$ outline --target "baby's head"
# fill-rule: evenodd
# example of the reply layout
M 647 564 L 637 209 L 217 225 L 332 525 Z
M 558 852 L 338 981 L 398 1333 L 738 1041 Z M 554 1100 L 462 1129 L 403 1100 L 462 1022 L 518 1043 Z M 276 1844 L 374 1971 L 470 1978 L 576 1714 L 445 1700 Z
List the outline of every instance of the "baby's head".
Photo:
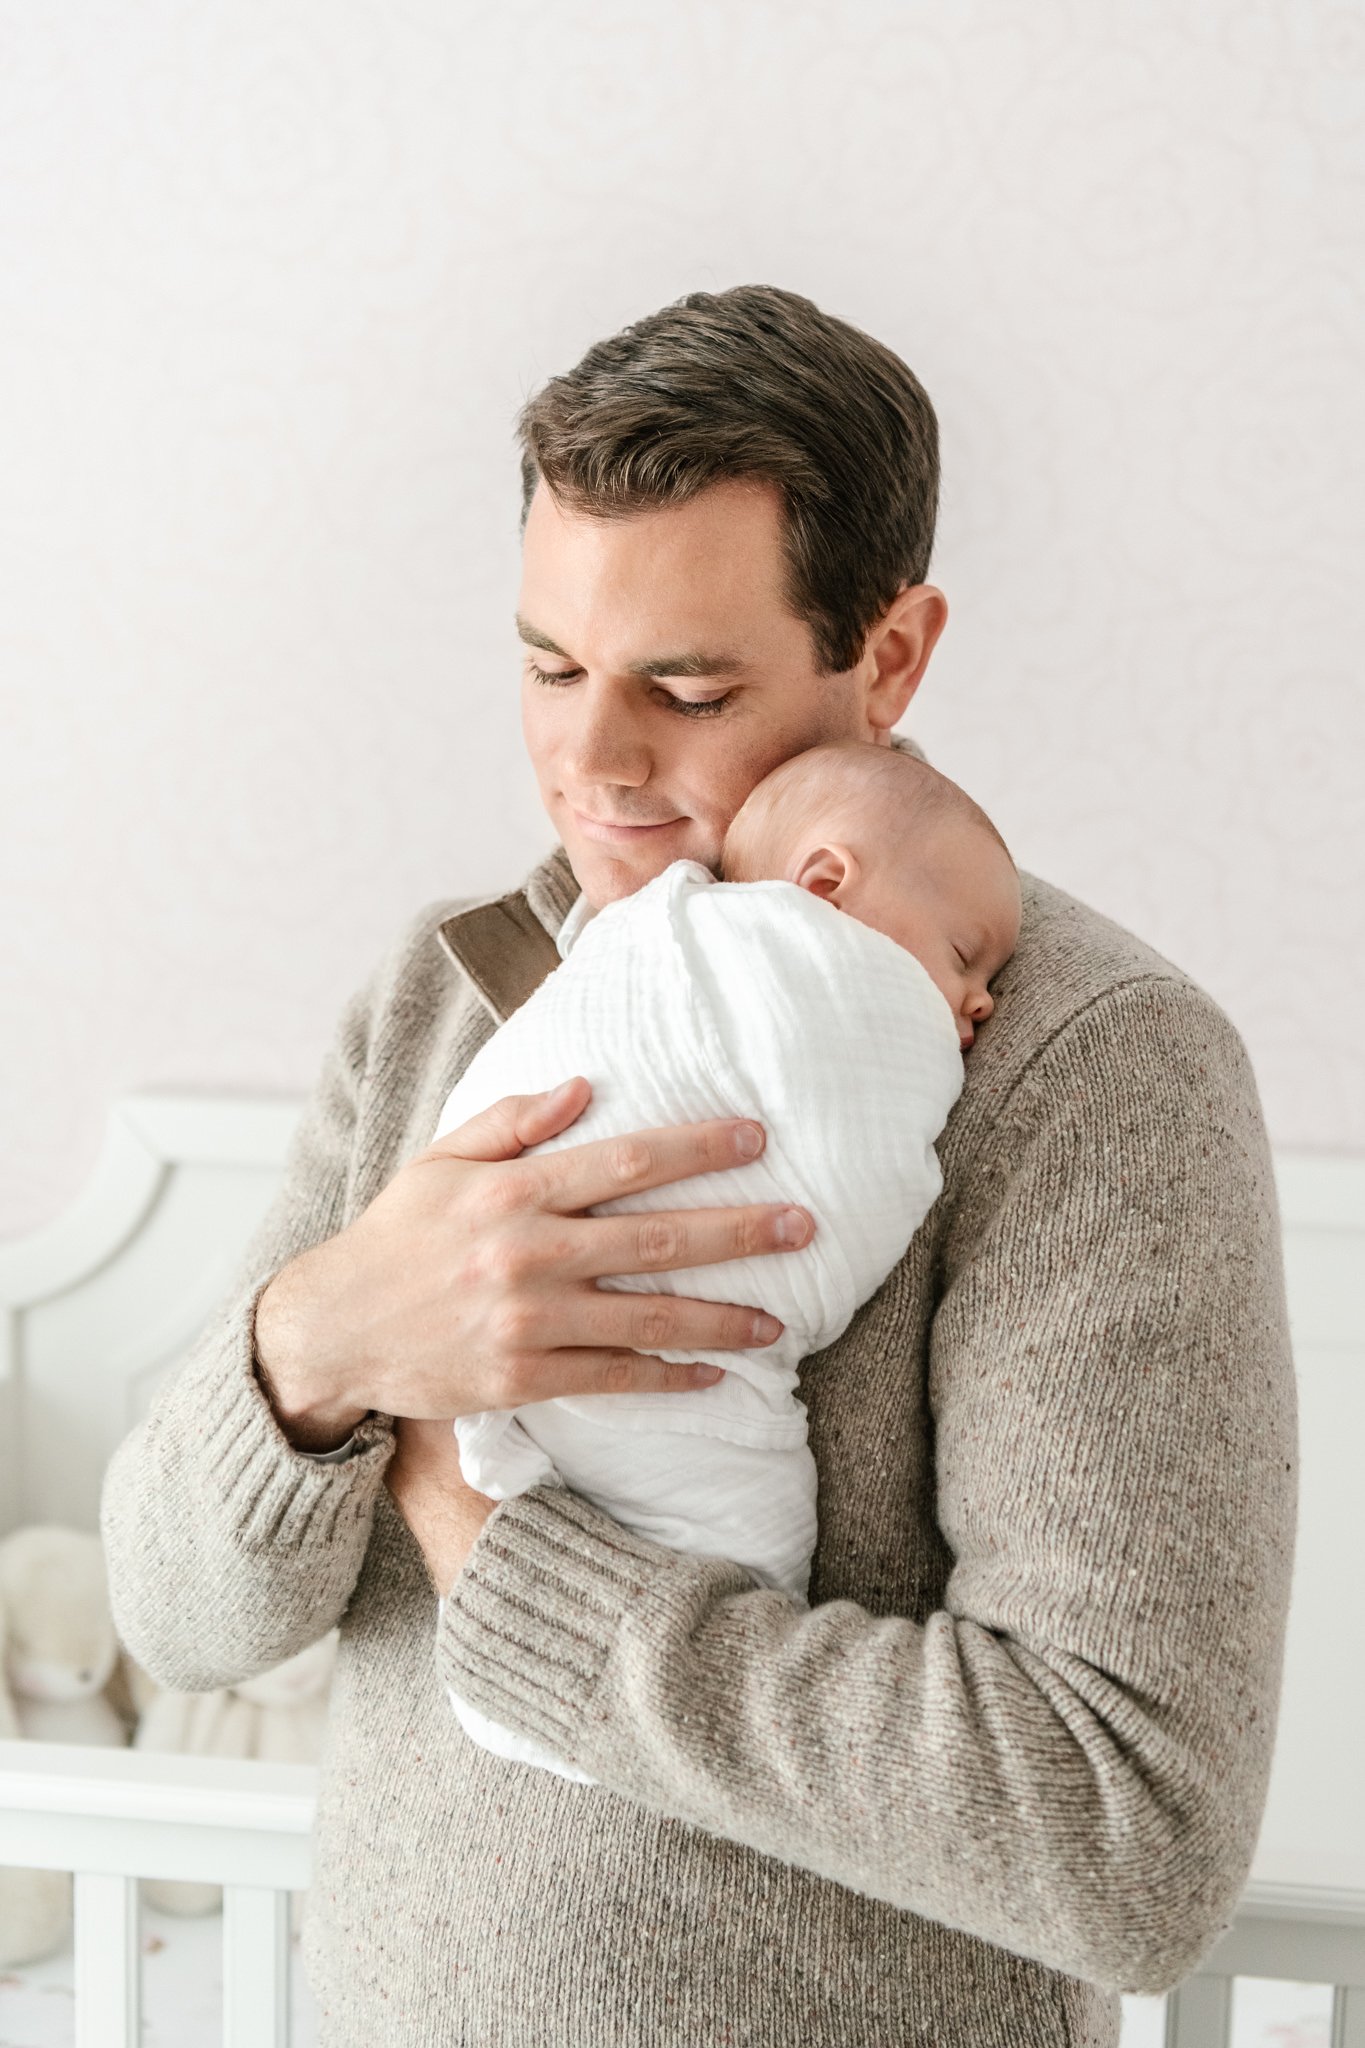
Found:
M 918 958 L 953 1009 L 964 1051 L 973 1043 L 974 1027 L 994 1009 L 987 985 L 1013 953 L 1018 941 L 1022 906 L 1018 875 L 1006 845 L 985 813 L 958 785 L 910 752 L 872 742 L 841 741 L 820 744 L 784 760 L 754 788 L 729 825 L 719 864 L 725 881 L 780 879 L 794 882 L 895 940 Z

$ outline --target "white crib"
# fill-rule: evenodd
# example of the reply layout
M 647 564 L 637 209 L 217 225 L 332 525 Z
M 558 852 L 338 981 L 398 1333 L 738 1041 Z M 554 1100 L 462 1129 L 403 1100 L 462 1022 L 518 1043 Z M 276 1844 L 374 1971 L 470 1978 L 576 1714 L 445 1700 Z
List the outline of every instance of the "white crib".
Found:
M 1352 1741 L 1365 1679 L 1365 1514 L 1354 1466 L 1365 1445 L 1365 1160 L 1287 1153 L 1276 1158 L 1300 1399 L 1303 1495 L 1276 1767 L 1253 1872 L 1234 1928 L 1166 2001 L 1124 1999 L 1124 2048 L 1232 2048 L 1237 1981 L 1272 1978 L 1331 1988 L 1331 2018 L 1321 2048 L 1365 2048 L 1365 1780 Z M 0 1247 L 0 1531 L 41 1519 L 94 1529 L 104 1462 L 230 1286 L 241 1245 L 274 1191 L 297 1102 L 147 1094 L 116 1103 L 99 1165 L 76 1204 L 51 1227 Z M 309 1769 L 0 1741 L 0 1864 L 75 1871 L 75 2048 L 136 2048 L 141 2039 L 137 1879 L 160 1875 L 223 1884 L 221 2040 L 231 2048 L 284 2048 L 289 2039 L 289 1893 L 307 1887 L 315 1773 Z
M 75 1872 L 75 2048 L 140 2048 L 142 2037 L 138 1878 L 175 1877 L 222 1883 L 223 2040 L 229 2048 L 284 2048 L 289 2039 L 290 1893 L 307 1887 L 315 1771 L 273 1764 L 157 1755 L 33 1742 L 0 1742 L 0 1862 Z

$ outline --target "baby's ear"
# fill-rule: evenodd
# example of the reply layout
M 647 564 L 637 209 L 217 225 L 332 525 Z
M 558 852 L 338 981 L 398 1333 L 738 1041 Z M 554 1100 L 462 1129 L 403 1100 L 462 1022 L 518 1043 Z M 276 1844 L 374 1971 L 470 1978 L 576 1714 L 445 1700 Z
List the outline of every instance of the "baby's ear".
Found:
M 857 862 L 850 850 L 840 845 L 822 844 L 809 850 L 800 857 L 791 878 L 799 886 L 840 908 L 856 878 Z

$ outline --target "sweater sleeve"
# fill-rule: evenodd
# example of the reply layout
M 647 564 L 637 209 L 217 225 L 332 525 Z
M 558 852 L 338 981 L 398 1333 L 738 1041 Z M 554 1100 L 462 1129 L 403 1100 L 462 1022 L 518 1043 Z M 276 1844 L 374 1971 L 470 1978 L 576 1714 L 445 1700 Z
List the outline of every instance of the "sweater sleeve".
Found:
M 923 1621 L 873 1615 L 846 1597 L 801 1610 L 724 1562 L 680 1555 L 635 1535 L 574 1494 L 540 1487 L 495 1509 L 449 1593 L 436 1640 L 437 1669 L 463 1698 L 641 1804 L 1079 1977 L 1133 1993 L 1159 1994 L 1180 1981 L 1230 1922 L 1250 1866 L 1266 1793 L 1281 1674 L 1297 1493 L 1297 1427 L 1276 1198 L 1259 1101 L 1242 1042 L 1220 1009 L 1194 985 L 1153 977 L 1111 991 L 1079 1014 L 1039 1053 L 997 1118 L 949 1222 L 928 1360 L 938 1522 L 953 1559 L 940 1606 Z
M 191 1692 L 215 1689 L 267 1670 L 322 1636 L 338 1621 L 352 1594 L 367 1546 L 374 1504 L 394 1442 L 391 1418 L 369 1415 L 334 1459 L 294 1450 L 281 1432 L 254 1369 L 254 1323 L 257 1301 L 271 1278 L 296 1255 L 338 1233 L 347 1221 L 347 1199 L 370 1043 L 380 1009 L 398 964 L 429 917 L 422 912 L 346 1006 L 290 1144 L 280 1187 L 243 1256 L 236 1284 L 176 1375 L 116 1450 L 104 1476 L 100 1518 L 116 1629 L 136 1659 L 162 1684 Z

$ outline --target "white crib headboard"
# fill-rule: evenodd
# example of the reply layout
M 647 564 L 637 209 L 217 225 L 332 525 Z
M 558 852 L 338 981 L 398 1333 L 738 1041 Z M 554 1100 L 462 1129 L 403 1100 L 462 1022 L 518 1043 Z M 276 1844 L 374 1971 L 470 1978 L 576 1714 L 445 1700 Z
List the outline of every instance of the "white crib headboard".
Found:
M 144 1094 L 115 1103 L 98 1168 L 73 1208 L 41 1232 L 0 1246 L 0 1531 L 39 1519 L 95 1528 L 101 1474 L 108 1457 L 228 1290 L 247 1237 L 272 1196 L 300 1105 L 297 1100 Z M 1357 1466 L 1365 1452 L 1365 1158 L 1280 1152 L 1276 1159 L 1301 1415 L 1301 1504 L 1284 1691 L 1275 1767 L 1253 1875 L 1263 1882 L 1365 1889 L 1365 1772 L 1359 1770 L 1356 1733 L 1365 1691 L 1365 1511 Z
M 50 1520 L 95 1529 L 102 1472 L 112 1450 L 145 1410 L 161 1377 L 174 1368 L 234 1280 L 238 1258 L 278 1184 L 285 1148 L 302 1106 L 297 1098 L 236 1098 L 147 1093 L 114 1102 L 96 1171 L 72 1207 L 39 1232 L 0 1245 L 0 1533 L 29 1522 Z

